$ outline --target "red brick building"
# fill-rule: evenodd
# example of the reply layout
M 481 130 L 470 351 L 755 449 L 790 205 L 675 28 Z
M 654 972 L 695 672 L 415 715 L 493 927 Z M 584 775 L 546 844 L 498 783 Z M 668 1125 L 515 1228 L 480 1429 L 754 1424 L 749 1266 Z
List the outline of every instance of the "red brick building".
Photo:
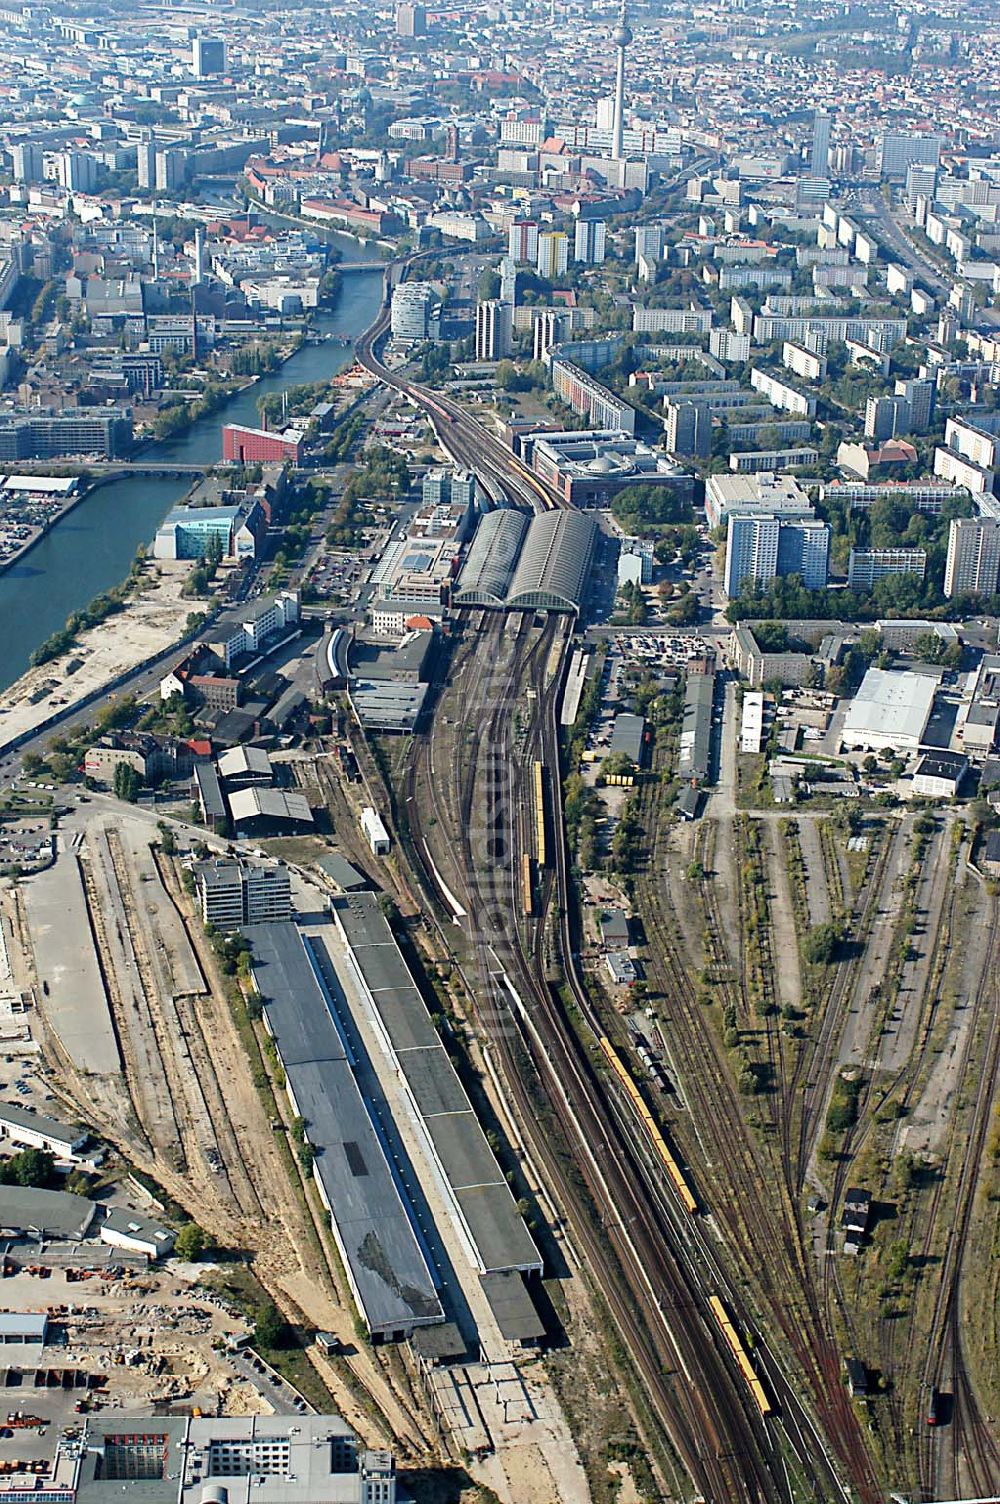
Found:
M 289 428 L 280 433 L 231 424 L 223 426 L 223 460 L 245 465 L 271 462 L 300 464 L 304 439 L 301 431 Z

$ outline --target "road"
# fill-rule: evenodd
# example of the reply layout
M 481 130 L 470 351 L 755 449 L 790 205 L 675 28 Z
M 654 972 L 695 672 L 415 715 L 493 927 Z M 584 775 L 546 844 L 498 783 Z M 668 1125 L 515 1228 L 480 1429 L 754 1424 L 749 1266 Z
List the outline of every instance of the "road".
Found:
M 915 273 L 937 293 L 946 296 L 950 293 L 952 284 L 943 277 L 937 267 L 926 257 L 920 254 L 896 222 L 879 189 L 871 188 L 863 195 L 863 203 L 877 221 L 883 237 L 901 261 Z

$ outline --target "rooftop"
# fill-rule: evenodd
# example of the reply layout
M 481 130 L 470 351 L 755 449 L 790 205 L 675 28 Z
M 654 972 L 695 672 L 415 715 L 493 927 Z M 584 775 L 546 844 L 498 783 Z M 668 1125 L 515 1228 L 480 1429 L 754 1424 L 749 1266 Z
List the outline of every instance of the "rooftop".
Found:
M 299 1112 L 308 1124 L 308 1138 L 315 1151 L 314 1174 L 331 1214 L 334 1233 L 359 1307 L 372 1333 L 385 1334 L 444 1319 L 433 1280 L 350 1065 L 325 994 L 299 931 L 291 922 L 249 926 L 245 932 L 253 948 L 255 977 L 265 1001 L 265 1023 L 274 1040 Z

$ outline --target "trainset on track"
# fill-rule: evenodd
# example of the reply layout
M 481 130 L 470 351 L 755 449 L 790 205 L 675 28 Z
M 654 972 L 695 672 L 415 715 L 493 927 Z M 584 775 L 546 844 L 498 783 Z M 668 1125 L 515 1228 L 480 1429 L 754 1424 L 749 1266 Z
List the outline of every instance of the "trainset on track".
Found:
M 709 1305 L 726 1343 L 734 1357 L 741 1374 L 761 1415 L 765 1417 L 772 1413 L 773 1407 L 751 1363 L 742 1341 L 721 1299 L 716 1295 L 709 1298 Z
M 536 833 L 536 858 L 539 869 L 544 868 L 547 864 L 546 828 L 544 789 L 544 768 L 541 761 L 535 761 L 533 765 L 533 786 Z
M 611 1042 L 604 1036 L 599 1041 L 602 1050 L 640 1116 L 649 1135 L 656 1153 L 662 1162 L 686 1210 L 691 1214 L 697 1213 L 698 1204 L 681 1169 L 670 1150 L 655 1120 L 632 1077 Z

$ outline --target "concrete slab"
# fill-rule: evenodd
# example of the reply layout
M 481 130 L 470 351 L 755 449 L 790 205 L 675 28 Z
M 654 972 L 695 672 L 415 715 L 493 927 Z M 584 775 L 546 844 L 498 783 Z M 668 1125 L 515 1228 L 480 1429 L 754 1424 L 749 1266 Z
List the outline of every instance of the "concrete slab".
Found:
M 120 1055 L 88 917 L 81 873 L 75 853 L 61 849 L 54 866 L 24 882 L 24 898 L 39 980 L 49 988 L 42 1004 L 45 1016 L 78 1070 L 100 1074 L 121 1073 Z

